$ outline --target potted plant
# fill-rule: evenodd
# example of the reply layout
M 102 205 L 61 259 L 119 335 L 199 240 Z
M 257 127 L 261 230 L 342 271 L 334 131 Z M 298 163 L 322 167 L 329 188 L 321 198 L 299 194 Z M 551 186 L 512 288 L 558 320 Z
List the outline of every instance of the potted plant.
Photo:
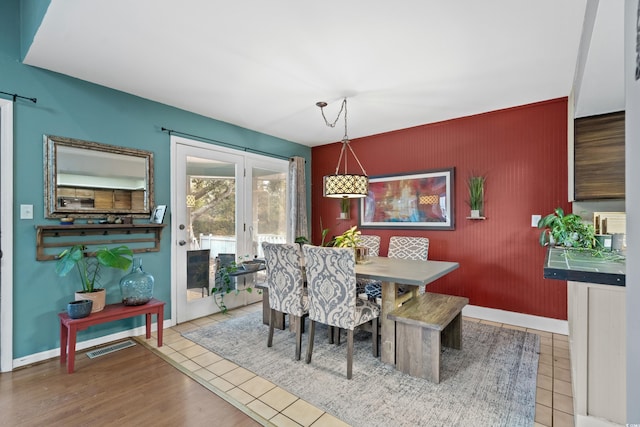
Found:
M 108 267 L 126 270 L 131 266 L 132 262 L 133 253 L 131 249 L 124 245 L 111 248 L 104 247 L 97 250 L 94 256 L 89 257 L 86 253 L 86 246 L 79 244 L 66 249 L 57 256 L 56 273 L 62 277 L 66 276 L 74 267 L 77 269 L 81 282 L 82 290 L 76 292 L 76 299 L 89 299 L 93 300 L 93 305 L 92 312 L 100 311 L 104 308 L 106 297 L 106 293 L 105 289 L 95 287 L 99 282 L 102 267 Z
M 223 314 L 228 313 L 228 308 L 225 303 L 224 299 L 225 295 L 232 293 L 232 292 L 237 295 L 242 291 L 249 293 L 253 293 L 253 288 L 247 287 L 239 290 L 231 274 L 237 272 L 239 268 L 237 262 L 233 261 L 230 263 L 218 266 L 215 276 L 215 284 L 211 291 L 211 295 L 214 299 L 215 303 Z M 260 294 L 261 290 L 257 290 Z
M 592 249 L 596 247 L 595 230 L 593 225 L 585 223 L 579 215 L 571 213 L 566 215 L 562 208 L 558 207 L 550 214 L 542 218 L 538 224 L 538 228 L 543 229 L 540 236 L 539 241 L 542 246 L 551 245 L 555 244 L 559 246 L 568 247 Z
M 357 230 L 357 226 L 354 226 L 344 232 L 340 235 L 335 237 L 333 241 L 333 247 L 350 247 L 354 248 L 355 252 L 356 261 L 361 262 L 366 260 L 368 256 L 368 247 L 359 246 L 361 232 Z
M 250 255 L 246 254 L 246 255 L 238 257 L 238 267 L 242 267 L 245 271 L 256 271 L 261 268 L 264 264 L 264 260 L 258 259 L 256 254 L 252 259 Z
M 350 199 L 345 197 L 343 197 L 340 201 L 341 210 L 340 214 L 339 219 L 350 219 Z
M 479 218 L 483 215 L 484 199 L 484 185 L 487 177 L 481 176 L 472 176 L 467 179 L 467 184 L 469 192 L 469 199 L 468 203 L 470 207 L 471 212 L 470 213 L 471 218 Z
M 349 229 L 345 231 L 340 235 L 339 235 L 334 238 L 333 247 L 357 247 L 360 239 L 359 237 L 361 233 L 357 228 L 357 226 L 354 226 Z

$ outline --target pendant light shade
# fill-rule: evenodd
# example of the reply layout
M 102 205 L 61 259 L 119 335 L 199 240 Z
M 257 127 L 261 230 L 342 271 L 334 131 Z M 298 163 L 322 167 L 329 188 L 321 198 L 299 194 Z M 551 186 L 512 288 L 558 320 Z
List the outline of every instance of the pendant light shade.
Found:
M 341 198 L 362 198 L 367 196 L 368 190 L 368 177 L 364 175 L 344 174 L 325 175 L 323 181 L 324 197 Z
M 334 174 L 324 176 L 323 181 L 323 193 L 324 197 L 339 198 L 362 198 L 367 196 L 368 192 L 368 178 L 366 173 L 350 144 L 347 132 L 347 100 L 345 97 L 337 117 L 333 123 L 329 123 L 326 119 L 323 108 L 328 104 L 324 102 L 315 103 L 320 109 L 326 125 L 333 128 L 344 110 L 344 114 L 345 132 L 342 141 L 342 146 L 339 159 Z M 349 173 L 347 169 L 347 149 L 353 156 L 361 170 L 362 174 Z M 340 166 L 344 159 L 344 171 L 339 173 Z

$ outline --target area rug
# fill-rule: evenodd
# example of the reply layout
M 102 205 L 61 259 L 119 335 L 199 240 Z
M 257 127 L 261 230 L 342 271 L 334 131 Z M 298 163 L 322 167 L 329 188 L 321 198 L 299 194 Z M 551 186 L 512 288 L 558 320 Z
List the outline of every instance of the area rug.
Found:
M 183 336 L 270 381 L 282 388 L 353 426 L 533 426 L 535 412 L 535 400 L 539 345 L 539 337 L 534 334 L 467 321 L 463 322 L 463 350 L 443 349 L 441 368 L 441 382 L 437 384 L 401 373 L 372 355 L 370 334 L 363 331 L 355 333 L 353 379 L 346 379 L 346 334 L 339 345 L 329 344 L 326 327 L 317 324 L 311 365 L 304 362 L 307 334 L 303 336 L 302 361 L 294 361 L 295 335 L 287 331 L 275 330 L 272 348 L 267 347 L 268 326 L 262 324 L 262 313 L 258 312 L 214 324 L 183 334 Z

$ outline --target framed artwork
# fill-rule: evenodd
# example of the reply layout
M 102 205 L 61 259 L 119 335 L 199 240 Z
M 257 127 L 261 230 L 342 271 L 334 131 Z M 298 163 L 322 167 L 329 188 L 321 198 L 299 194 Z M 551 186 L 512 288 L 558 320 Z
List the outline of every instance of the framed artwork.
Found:
M 153 211 L 150 218 L 150 222 L 153 223 L 162 224 L 163 222 L 164 217 L 166 209 L 166 205 L 158 205 Z
M 378 228 L 454 230 L 454 168 L 448 168 L 421 172 L 412 174 L 371 177 L 369 181 L 368 196 L 360 200 L 359 228 Z

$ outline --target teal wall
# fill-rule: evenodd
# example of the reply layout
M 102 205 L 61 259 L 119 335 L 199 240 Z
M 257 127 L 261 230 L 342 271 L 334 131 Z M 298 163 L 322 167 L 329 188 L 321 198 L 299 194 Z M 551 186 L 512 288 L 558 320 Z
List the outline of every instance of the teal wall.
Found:
M 54 262 L 39 262 L 35 260 L 35 225 L 57 223 L 44 218 L 43 165 L 42 135 L 49 134 L 148 150 L 154 153 L 155 193 L 156 203 L 170 205 L 170 136 L 159 129 L 165 127 L 280 156 L 301 156 L 307 158 L 307 173 L 309 177 L 311 152 L 309 147 L 272 137 L 83 81 L 22 64 L 21 33 L 33 37 L 32 30 L 37 27 L 31 14 L 41 17 L 44 9 L 32 6 L 20 8 L 20 0 L 2 0 L 0 6 L 0 90 L 37 98 L 37 104 L 19 99 L 14 105 L 14 267 L 13 300 L 14 314 L 14 359 L 59 347 L 59 330 L 56 313 L 64 310 L 76 289 L 75 284 L 54 274 Z M 161 252 L 142 254 L 145 269 L 156 277 L 155 297 L 170 302 L 171 231 L 167 226 L 162 235 Z M 93 327 L 79 334 L 80 341 L 118 332 L 143 324 L 142 319 L 129 319 L 124 321 Z M 107 287 L 107 303 L 119 302 L 118 276 Z M 19 220 L 20 204 L 34 205 L 34 220 Z M 20 22 L 28 22 L 29 30 L 21 31 Z M 170 317 L 170 303 L 165 309 L 165 319 Z M 49 2 L 36 2 L 40 6 Z

